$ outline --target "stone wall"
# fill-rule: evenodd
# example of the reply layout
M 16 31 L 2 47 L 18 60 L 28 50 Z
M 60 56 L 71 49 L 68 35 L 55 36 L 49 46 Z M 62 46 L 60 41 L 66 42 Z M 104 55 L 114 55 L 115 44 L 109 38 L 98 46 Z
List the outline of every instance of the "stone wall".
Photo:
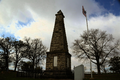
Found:
M 56 13 L 56 17 L 54 29 L 52 39 L 50 48 L 50 52 L 61 50 L 68 51 L 68 48 L 66 36 L 64 24 L 64 16 L 62 12 L 60 10 L 60 13 L 59 11 L 57 15 Z

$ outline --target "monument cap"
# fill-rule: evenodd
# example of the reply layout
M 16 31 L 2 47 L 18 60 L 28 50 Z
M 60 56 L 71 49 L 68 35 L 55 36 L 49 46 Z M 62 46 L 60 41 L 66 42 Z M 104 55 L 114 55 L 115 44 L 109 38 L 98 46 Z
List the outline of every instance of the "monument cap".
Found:
M 62 15 L 64 19 L 65 17 L 61 10 L 59 10 L 56 15 L 56 16 L 61 15 Z

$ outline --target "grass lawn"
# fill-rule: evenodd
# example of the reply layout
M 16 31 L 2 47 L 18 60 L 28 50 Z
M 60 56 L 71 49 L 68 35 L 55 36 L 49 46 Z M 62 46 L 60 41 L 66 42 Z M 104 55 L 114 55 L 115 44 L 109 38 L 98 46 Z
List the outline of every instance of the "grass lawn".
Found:
M 95 78 L 92 80 L 120 80 L 120 74 L 103 74 L 97 75 L 99 74 L 93 74 L 93 78 Z M 85 79 L 83 80 L 89 80 L 90 79 L 90 75 L 86 74 L 85 77 Z
M 47 80 L 45 79 L 38 79 L 30 78 L 22 77 L 18 77 L 16 76 L 16 72 L 10 71 L 3 71 L 5 72 L 0 72 L 0 80 Z
M 22 77 L 18 77 L 16 76 L 17 72 L 11 71 L 3 71 L 5 72 L 0 72 L 0 80 L 73 80 L 71 79 L 51 79 L 53 78 L 49 79 L 45 79 L 35 78 L 37 79 L 32 78 Z
M 18 77 L 16 76 L 16 72 L 10 71 L 3 71 L 5 72 L 0 72 L 0 80 L 63 80 L 61 79 L 38 79 L 23 77 Z M 120 74 L 100 74 L 102 75 L 93 74 L 94 80 L 120 80 Z M 86 74 L 85 77 L 85 79 L 83 80 L 90 80 L 90 75 Z M 64 80 L 65 80 L 65 79 L 64 78 Z M 69 79 L 68 78 L 68 80 L 69 80 Z

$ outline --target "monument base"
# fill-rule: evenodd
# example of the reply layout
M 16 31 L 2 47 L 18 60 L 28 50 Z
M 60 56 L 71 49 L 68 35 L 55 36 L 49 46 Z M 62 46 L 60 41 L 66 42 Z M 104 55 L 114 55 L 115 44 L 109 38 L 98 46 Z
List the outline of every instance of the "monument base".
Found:
M 70 71 L 46 71 L 48 70 L 44 71 L 44 77 L 47 78 L 51 78 L 64 79 L 73 79 L 74 77 L 73 73 Z

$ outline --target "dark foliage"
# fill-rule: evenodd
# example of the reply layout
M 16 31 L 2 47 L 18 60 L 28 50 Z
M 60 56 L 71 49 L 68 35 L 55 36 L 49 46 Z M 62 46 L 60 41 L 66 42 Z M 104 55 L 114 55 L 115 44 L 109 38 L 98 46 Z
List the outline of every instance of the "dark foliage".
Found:
M 33 66 L 31 62 L 26 62 L 22 61 L 22 66 L 21 67 L 22 71 L 31 72 L 32 72 L 32 68 Z
M 116 73 L 120 73 L 120 57 L 114 57 L 110 59 L 109 63 L 111 67 L 110 66 L 110 70 Z

